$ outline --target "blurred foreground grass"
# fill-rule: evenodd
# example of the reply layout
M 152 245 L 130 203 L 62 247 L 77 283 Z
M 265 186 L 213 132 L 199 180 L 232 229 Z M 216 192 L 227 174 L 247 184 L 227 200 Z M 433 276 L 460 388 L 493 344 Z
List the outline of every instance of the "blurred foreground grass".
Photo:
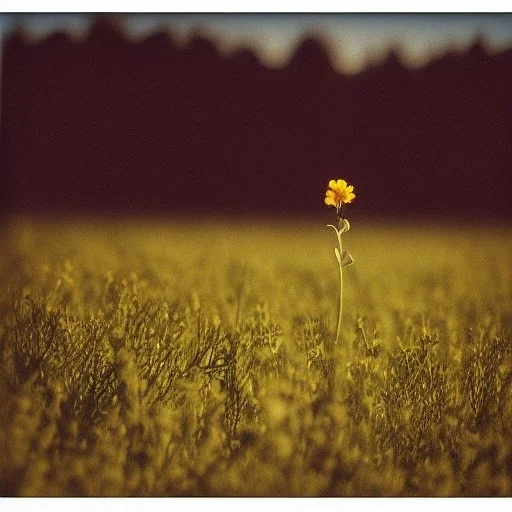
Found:
M 342 344 L 333 346 L 338 286 L 333 234 L 323 223 L 283 221 L 174 220 L 170 222 L 17 219 L 4 222 L 1 244 L 0 346 L 3 370 L 0 385 L 0 495 L 190 495 L 195 496 L 512 495 L 512 229 L 497 226 L 434 224 L 399 225 L 355 222 L 343 241 L 356 262 L 345 270 Z

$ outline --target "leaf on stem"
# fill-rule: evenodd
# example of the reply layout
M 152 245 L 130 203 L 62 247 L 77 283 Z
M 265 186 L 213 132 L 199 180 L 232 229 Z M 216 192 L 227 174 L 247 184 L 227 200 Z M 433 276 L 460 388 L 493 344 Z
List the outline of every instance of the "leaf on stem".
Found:
M 350 224 L 347 219 L 343 218 L 340 222 L 340 227 L 339 231 L 341 234 L 347 232 L 350 228 Z
M 346 251 L 343 251 L 341 258 L 339 256 L 339 252 L 338 250 L 336 255 L 340 264 L 342 268 L 350 265 L 354 263 L 354 261 L 350 254 Z

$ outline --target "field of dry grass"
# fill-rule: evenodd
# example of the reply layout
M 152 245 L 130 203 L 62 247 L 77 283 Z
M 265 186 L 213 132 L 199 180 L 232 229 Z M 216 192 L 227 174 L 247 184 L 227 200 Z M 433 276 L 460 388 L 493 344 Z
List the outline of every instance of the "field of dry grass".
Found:
M 425 222 L 412 225 L 355 221 L 343 240 L 356 262 L 344 271 L 344 304 L 341 343 L 334 345 L 338 294 L 337 264 L 333 252 L 335 237 L 325 224 L 290 220 L 191 220 L 157 221 L 42 220 L 17 218 L 5 221 L 1 235 L 0 350 L 3 370 L 0 380 L 0 496 L 511 496 L 512 487 L 512 229 L 506 227 Z

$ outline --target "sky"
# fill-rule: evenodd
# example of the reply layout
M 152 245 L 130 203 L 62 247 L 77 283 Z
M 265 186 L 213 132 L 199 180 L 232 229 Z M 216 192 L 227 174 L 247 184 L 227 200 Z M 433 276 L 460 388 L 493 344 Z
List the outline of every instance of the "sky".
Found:
M 124 15 L 126 30 L 136 38 L 147 36 L 158 27 L 166 27 L 184 44 L 194 31 L 198 29 L 213 39 L 222 53 L 229 54 L 241 46 L 252 48 L 264 65 L 274 67 L 284 65 L 303 34 L 319 34 L 330 43 L 335 68 L 348 73 L 358 73 L 370 62 L 377 62 L 385 56 L 391 46 L 398 48 L 404 64 L 413 67 L 421 66 L 450 47 L 456 51 L 462 51 L 472 44 L 478 35 L 483 35 L 490 51 L 495 52 L 512 47 L 512 13 L 464 14 L 396 14 L 392 13 L 370 14 L 355 13 L 343 14 L 200 14 L 128 14 Z M 91 19 L 88 14 L 13 14 L 0 14 L 0 29 L 4 34 L 17 23 L 26 27 L 36 39 L 43 37 L 56 29 L 65 29 L 74 37 L 79 38 L 85 35 Z

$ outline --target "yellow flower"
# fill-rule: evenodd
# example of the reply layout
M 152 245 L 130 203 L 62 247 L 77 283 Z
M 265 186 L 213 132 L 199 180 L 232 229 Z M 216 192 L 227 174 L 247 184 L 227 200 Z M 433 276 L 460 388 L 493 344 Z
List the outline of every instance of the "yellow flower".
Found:
M 329 180 L 329 187 L 326 193 L 324 201 L 326 205 L 331 206 L 335 206 L 338 210 L 345 204 L 351 203 L 356 197 L 353 192 L 354 188 L 351 184 L 350 187 L 344 179 L 338 179 L 337 181 L 333 180 Z

